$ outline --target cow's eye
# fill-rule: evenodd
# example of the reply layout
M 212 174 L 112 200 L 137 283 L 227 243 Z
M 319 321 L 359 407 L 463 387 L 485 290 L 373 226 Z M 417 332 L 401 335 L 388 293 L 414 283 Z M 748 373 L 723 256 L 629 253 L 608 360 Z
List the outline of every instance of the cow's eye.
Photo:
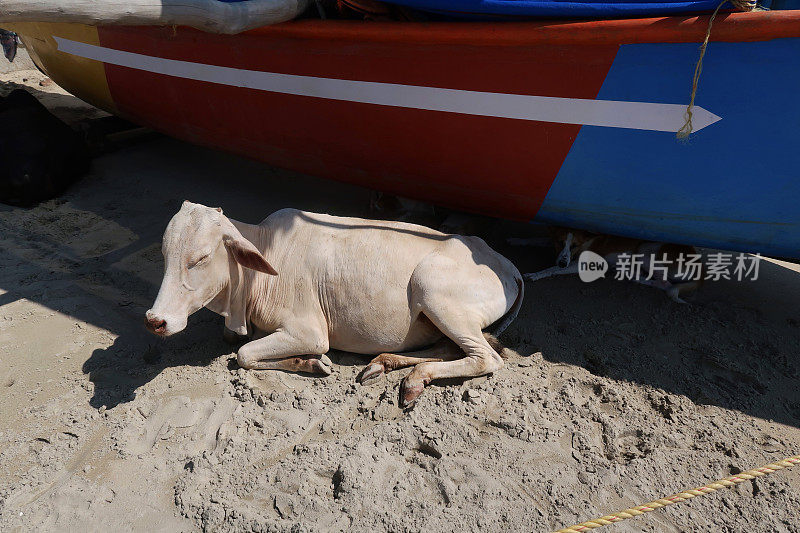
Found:
M 193 268 L 206 262 L 210 256 L 211 255 L 204 255 L 189 265 L 189 269 Z

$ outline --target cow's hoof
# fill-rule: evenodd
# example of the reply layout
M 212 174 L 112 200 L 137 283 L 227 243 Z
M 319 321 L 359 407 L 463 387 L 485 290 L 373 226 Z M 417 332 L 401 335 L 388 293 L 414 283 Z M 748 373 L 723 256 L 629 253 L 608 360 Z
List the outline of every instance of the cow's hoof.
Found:
M 314 373 L 326 375 L 332 375 L 332 362 L 326 355 L 322 355 L 319 359 L 312 360 L 312 366 Z
M 424 385 L 422 382 L 414 384 L 409 383 L 408 377 L 401 382 L 400 393 L 400 407 L 405 408 L 412 406 L 424 390 Z
M 382 364 L 376 363 L 369 363 L 362 371 L 357 378 L 357 381 L 362 384 L 363 384 L 379 376 L 384 373 L 385 370 Z

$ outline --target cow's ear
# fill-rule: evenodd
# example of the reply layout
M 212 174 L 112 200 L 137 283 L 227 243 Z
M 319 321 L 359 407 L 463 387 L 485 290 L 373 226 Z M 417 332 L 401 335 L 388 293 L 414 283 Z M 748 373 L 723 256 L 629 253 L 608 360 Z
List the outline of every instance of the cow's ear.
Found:
M 277 275 L 277 272 L 250 241 L 240 236 L 226 236 L 223 240 L 226 247 L 232 255 L 236 262 L 243 266 L 254 270 L 272 275 Z

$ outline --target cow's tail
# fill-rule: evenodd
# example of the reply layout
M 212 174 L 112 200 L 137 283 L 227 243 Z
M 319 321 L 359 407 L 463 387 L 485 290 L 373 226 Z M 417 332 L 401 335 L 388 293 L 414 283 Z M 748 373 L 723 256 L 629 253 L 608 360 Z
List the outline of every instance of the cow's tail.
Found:
M 484 336 L 491 346 L 497 353 L 502 354 L 504 347 L 496 337 L 502 333 L 516 318 L 521 308 L 524 297 L 524 283 L 521 277 L 517 277 L 516 280 L 518 288 L 518 293 L 516 299 L 507 313 L 494 323 L 487 328 L 484 332 Z

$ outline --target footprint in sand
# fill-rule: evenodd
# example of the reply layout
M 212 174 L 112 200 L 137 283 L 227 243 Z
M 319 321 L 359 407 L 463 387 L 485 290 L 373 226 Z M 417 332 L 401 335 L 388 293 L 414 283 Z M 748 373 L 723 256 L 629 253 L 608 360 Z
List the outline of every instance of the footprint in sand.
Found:
M 147 417 L 142 435 L 131 443 L 130 451 L 135 454 L 147 453 L 154 449 L 160 441 L 170 440 L 179 433 L 189 438 L 189 445 L 185 450 L 190 456 L 216 447 L 222 425 L 232 416 L 236 403 L 231 398 L 215 399 L 193 400 L 186 396 L 175 396 L 162 403 Z

